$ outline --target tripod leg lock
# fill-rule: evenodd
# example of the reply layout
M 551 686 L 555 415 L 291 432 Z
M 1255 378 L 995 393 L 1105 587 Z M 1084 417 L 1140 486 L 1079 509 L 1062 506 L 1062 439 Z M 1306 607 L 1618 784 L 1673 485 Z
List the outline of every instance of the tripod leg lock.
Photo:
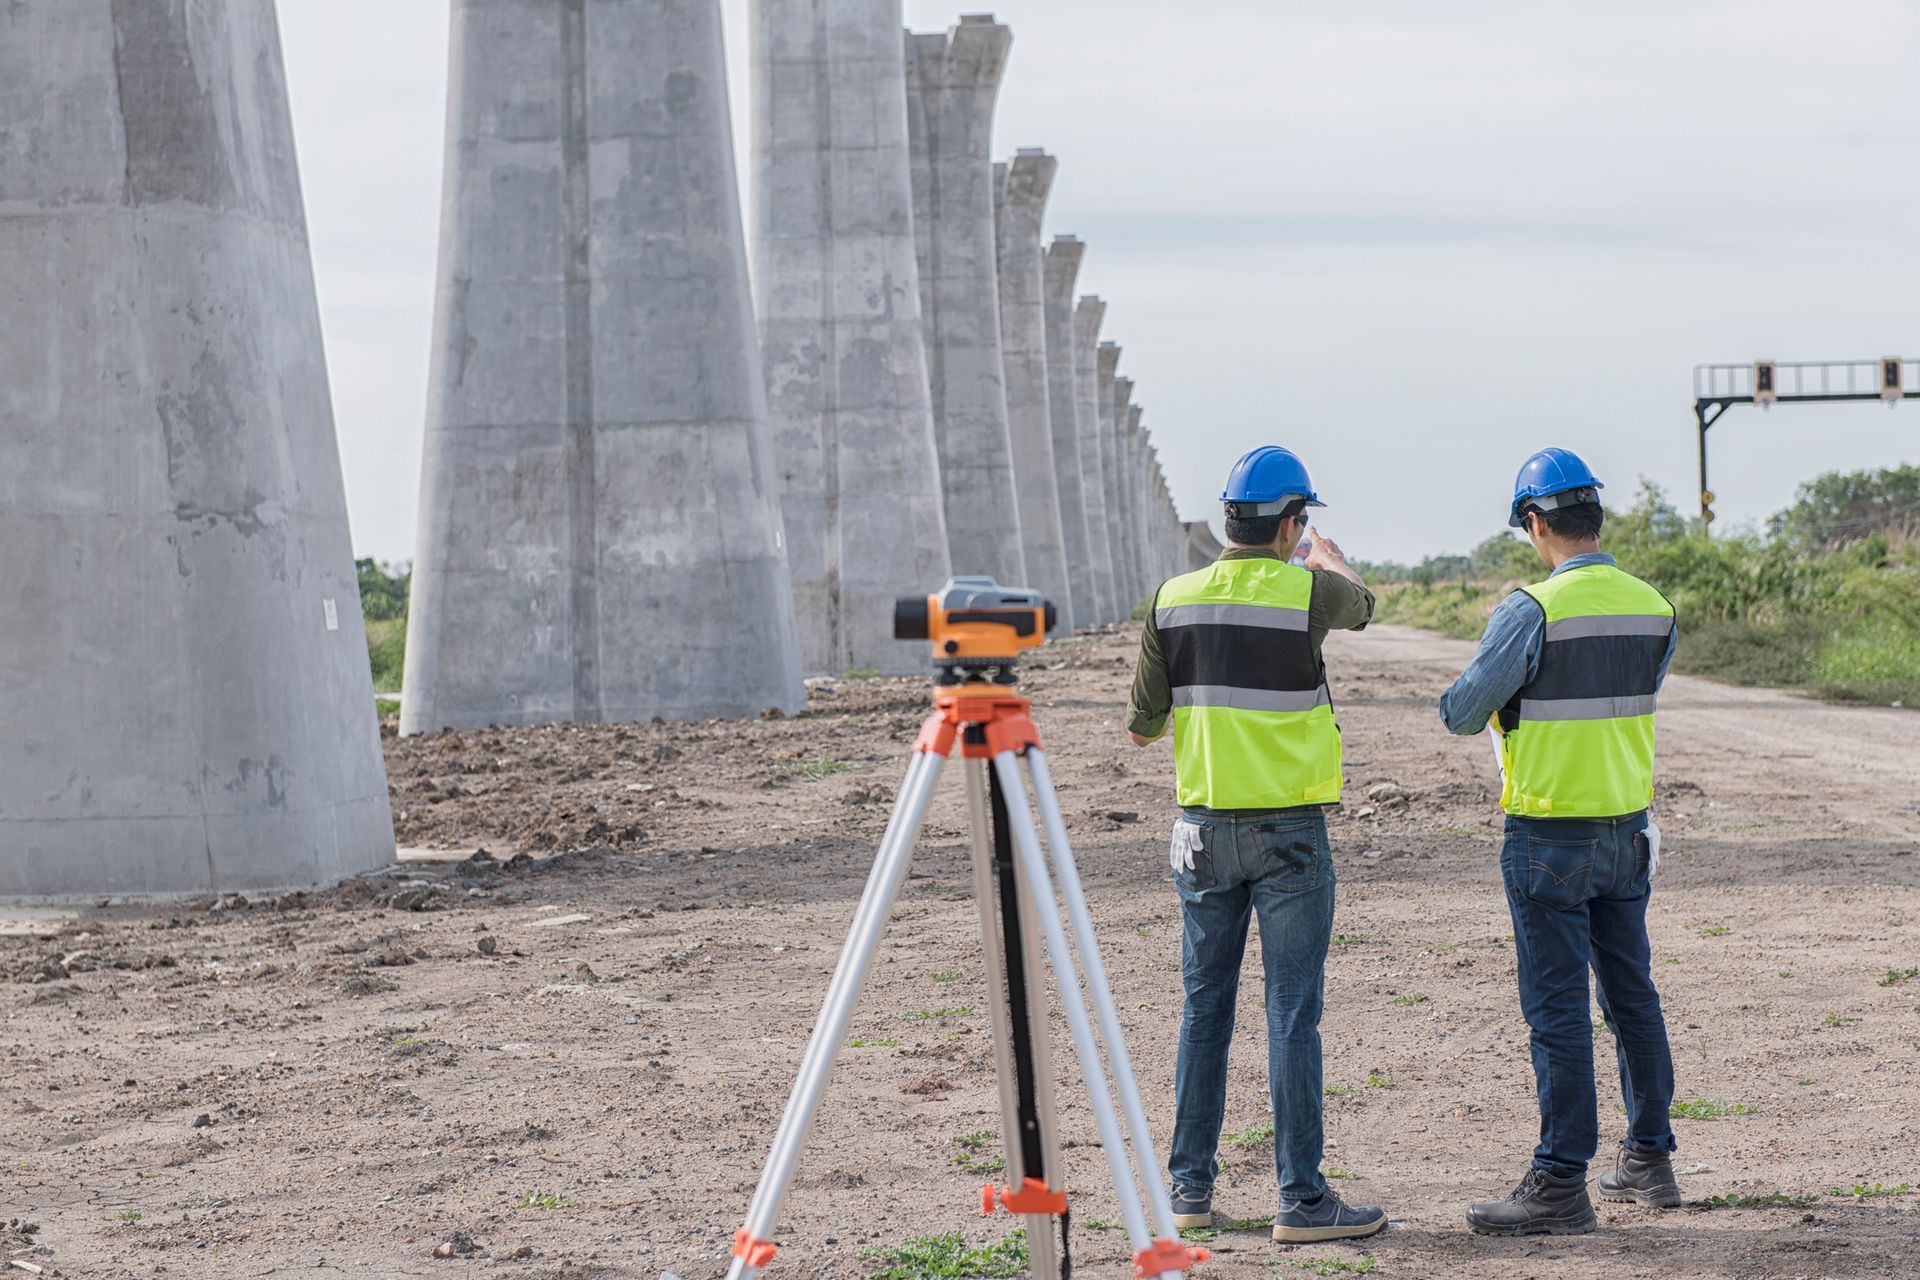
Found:
M 1203 1248 L 1192 1248 L 1174 1239 L 1158 1239 L 1148 1248 L 1137 1251 L 1134 1256 L 1134 1274 L 1141 1280 L 1150 1280 L 1170 1272 L 1187 1272 L 1196 1264 L 1211 1259 L 1211 1252 Z
M 992 1182 L 982 1187 L 981 1202 L 983 1215 L 991 1216 L 997 1207 L 1003 1207 L 1010 1213 L 1017 1215 L 1038 1215 L 1061 1216 L 1067 1212 L 1068 1206 L 1065 1191 L 1051 1191 L 1042 1179 L 1027 1178 L 1019 1189 L 1008 1188 L 997 1190 Z
M 744 1259 L 748 1267 L 757 1271 L 765 1268 L 772 1262 L 778 1247 L 775 1243 L 756 1238 L 748 1227 L 743 1227 L 735 1231 L 733 1257 Z

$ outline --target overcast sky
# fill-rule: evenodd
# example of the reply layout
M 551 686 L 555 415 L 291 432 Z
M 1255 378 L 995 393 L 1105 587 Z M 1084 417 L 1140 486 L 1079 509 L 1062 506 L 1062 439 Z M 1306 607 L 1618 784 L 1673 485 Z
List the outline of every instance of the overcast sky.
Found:
M 1118 341 L 1186 518 L 1215 517 L 1223 473 L 1243 449 L 1271 440 L 1303 454 L 1329 507 L 1321 526 L 1356 556 L 1407 559 L 1467 547 L 1501 525 L 1514 469 L 1531 449 L 1554 442 L 1582 451 L 1622 499 L 1646 476 L 1689 505 L 1695 488 L 1690 367 L 1708 361 L 1920 357 L 1920 6 L 1896 0 L 1619 1 L 1574 7 L 1533 0 L 1277 4 L 1270 0 L 1008 0 L 995 10 L 1016 35 L 996 128 L 996 153 L 1043 145 L 1062 159 L 1049 225 L 1090 242 L 1082 287 L 1109 300 L 1105 336 Z M 282 29 L 355 543 L 360 554 L 406 559 L 412 549 L 435 271 L 448 41 L 444 0 L 280 0 Z M 1714 432 L 1714 482 L 1723 521 L 1758 522 L 1818 471 L 1920 461 L 1920 402 L 1890 412 L 1871 405 L 1735 409 Z M 744 0 L 725 0 L 737 129 L 746 124 Z M 907 24 L 922 31 L 949 25 L 960 8 L 907 0 Z

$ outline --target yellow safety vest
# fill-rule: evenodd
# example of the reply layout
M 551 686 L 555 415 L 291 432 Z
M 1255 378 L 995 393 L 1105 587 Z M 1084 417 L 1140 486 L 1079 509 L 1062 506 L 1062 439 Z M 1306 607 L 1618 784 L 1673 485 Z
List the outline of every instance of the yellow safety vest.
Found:
M 1655 756 L 1655 713 L 1660 671 L 1675 625 L 1675 609 L 1656 589 L 1611 565 L 1589 565 L 1562 572 L 1524 591 L 1544 610 L 1546 631 L 1537 674 L 1501 712 L 1506 780 L 1501 803 L 1509 814 L 1545 818 L 1621 817 L 1650 807 Z
M 1154 619 L 1170 676 L 1179 804 L 1226 810 L 1263 810 L 1338 803 L 1342 785 L 1342 749 L 1323 669 L 1311 646 L 1308 619 L 1314 578 L 1308 570 L 1267 558 L 1229 559 L 1167 581 L 1156 595 Z

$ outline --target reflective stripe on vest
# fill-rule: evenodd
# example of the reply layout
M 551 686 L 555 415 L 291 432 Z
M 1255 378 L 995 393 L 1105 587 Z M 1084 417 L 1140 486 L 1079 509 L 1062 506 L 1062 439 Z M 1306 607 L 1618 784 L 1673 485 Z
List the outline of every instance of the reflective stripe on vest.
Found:
M 1313 580 L 1310 572 L 1272 558 L 1229 559 L 1166 582 L 1156 596 L 1154 617 L 1172 688 L 1172 715 L 1180 804 L 1221 809 L 1280 809 L 1338 802 L 1341 785 L 1341 747 L 1322 668 L 1312 648 L 1308 622 Z
M 1654 719 L 1660 670 L 1674 629 L 1674 609 L 1654 588 L 1610 565 L 1590 565 L 1560 573 L 1526 591 L 1544 611 L 1546 631 L 1537 673 L 1500 714 L 1508 731 L 1502 745 L 1507 774 L 1502 804 L 1509 813 L 1533 817 L 1615 817 L 1644 810 L 1651 801 L 1654 761 Z

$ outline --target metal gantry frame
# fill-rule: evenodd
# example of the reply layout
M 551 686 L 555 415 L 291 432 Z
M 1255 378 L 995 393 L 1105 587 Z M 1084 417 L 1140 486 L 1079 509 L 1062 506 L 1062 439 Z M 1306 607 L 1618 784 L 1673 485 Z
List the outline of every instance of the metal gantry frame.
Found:
M 1710 525 L 1714 519 L 1712 504 L 1716 497 L 1709 486 L 1708 431 L 1731 406 L 1738 404 L 1811 403 L 1860 401 L 1894 404 L 1903 399 L 1920 399 L 1920 361 L 1886 357 L 1875 360 L 1807 362 L 1759 361 L 1747 364 L 1705 364 L 1694 366 L 1694 401 L 1698 438 L 1700 509 L 1702 524 Z

